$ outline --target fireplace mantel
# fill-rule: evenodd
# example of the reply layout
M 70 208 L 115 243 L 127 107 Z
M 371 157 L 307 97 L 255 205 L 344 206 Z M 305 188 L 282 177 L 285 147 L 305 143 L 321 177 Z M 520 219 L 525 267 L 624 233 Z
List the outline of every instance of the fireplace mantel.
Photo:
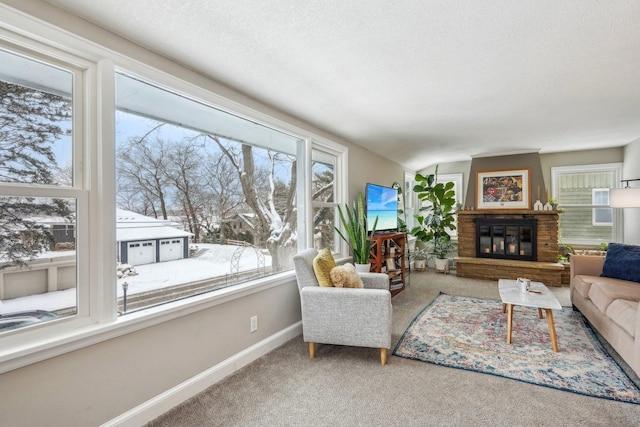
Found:
M 507 216 L 520 215 L 537 215 L 541 216 L 548 215 L 558 215 L 558 210 L 537 210 L 503 209 L 475 209 L 473 210 L 459 210 L 456 212 L 458 216 L 473 215 L 486 215 L 499 216 L 503 215 Z

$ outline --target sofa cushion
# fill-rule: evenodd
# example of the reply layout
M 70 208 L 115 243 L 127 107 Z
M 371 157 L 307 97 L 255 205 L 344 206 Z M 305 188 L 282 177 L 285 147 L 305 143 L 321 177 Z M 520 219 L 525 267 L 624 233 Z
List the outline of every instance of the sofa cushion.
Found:
M 326 248 L 319 251 L 317 256 L 313 259 L 313 269 L 320 287 L 332 287 L 333 285 L 331 281 L 330 273 L 332 268 L 336 267 L 336 264 L 331 252 L 331 248 Z
M 635 327 L 638 308 L 639 303 L 636 301 L 632 301 L 621 299 L 616 299 L 611 303 L 607 309 L 606 314 L 613 322 L 624 330 L 633 337 L 635 337 Z
M 572 286 L 578 294 L 585 298 L 589 298 L 589 290 L 593 282 L 598 281 L 603 279 L 599 276 L 578 275 L 573 278 Z
M 615 279 L 611 279 L 601 278 L 599 282 L 593 282 L 589 290 L 589 297 L 592 302 L 602 313 L 606 313 L 609 306 L 614 300 L 621 299 L 632 301 L 640 301 L 640 286 L 632 282 L 623 281 Z
M 640 282 L 640 246 L 612 243 L 608 247 L 608 248 L 601 276 L 636 282 Z

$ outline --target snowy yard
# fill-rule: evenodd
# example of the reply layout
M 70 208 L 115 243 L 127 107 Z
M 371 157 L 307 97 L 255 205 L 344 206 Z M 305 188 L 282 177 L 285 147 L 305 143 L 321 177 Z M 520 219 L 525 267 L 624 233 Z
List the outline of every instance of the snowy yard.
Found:
M 207 244 L 193 245 L 206 250 L 199 257 L 137 266 L 133 268 L 138 274 L 134 276 L 127 276 L 117 280 L 116 292 L 119 298 L 123 295 L 122 283 L 128 282 L 128 295 L 198 281 L 231 273 L 231 259 L 234 252 L 244 248 L 238 246 Z M 33 310 L 38 309 L 50 311 L 75 306 L 75 288 L 67 290 L 12 299 L 0 302 L 0 314 L 26 310 Z M 239 271 L 246 271 L 258 268 L 258 256 L 251 247 L 245 247 L 239 260 Z M 265 255 L 265 266 L 268 267 L 272 264 L 270 255 Z

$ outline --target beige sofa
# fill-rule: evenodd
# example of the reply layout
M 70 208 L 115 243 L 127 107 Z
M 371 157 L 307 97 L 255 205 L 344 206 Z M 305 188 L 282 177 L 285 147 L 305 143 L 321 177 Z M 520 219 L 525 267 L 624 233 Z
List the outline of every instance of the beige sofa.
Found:
M 605 256 L 573 255 L 570 259 L 571 278 L 570 287 L 571 303 L 585 316 L 590 323 L 607 341 L 638 375 L 640 375 L 640 283 L 600 276 L 605 260 Z

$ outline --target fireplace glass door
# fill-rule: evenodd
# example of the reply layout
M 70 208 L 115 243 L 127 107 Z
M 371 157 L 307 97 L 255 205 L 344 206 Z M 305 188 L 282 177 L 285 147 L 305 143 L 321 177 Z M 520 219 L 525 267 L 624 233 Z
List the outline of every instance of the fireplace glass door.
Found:
M 536 220 L 504 219 L 478 219 L 476 224 L 477 230 L 476 234 L 477 238 L 476 246 L 477 250 L 477 257 L 488 258 L 497 258 L 519 260 L 536 261 L 536 241 L 535 237 L 536 231 Z

